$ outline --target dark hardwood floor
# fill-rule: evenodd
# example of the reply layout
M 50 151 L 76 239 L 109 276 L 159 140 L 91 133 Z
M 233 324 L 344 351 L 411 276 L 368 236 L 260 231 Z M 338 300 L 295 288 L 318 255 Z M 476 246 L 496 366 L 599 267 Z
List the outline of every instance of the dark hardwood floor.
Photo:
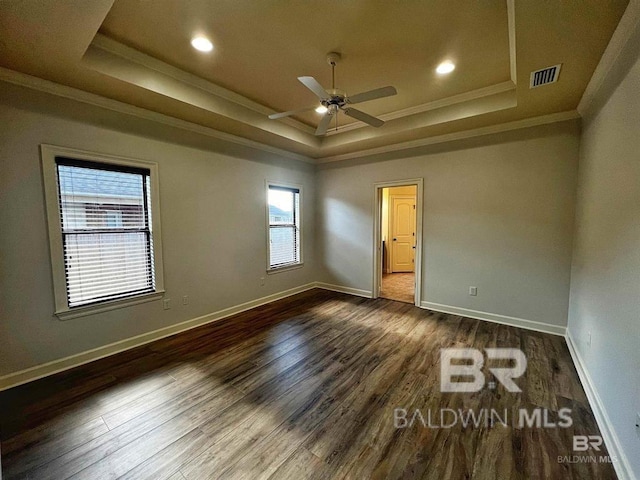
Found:
M 372 300 L 320 290 L 313 290 L 38 381 L 0 393 L 3 478 L 58 479 L 285 479 L 384 478 L 429 479 L 615 479 L 611 464 L 558 462 L 558 457 L 606 455 L 606 451 L 572 452 L 572 436 L 600 434 L 562 337 L 422 310 L 408 304 L 381 299 Z M 509 393 L 500 385 L 473 393 L 441 393 L 439 356 L 441 347 L 520 347 L 529 359 L 526 373 L 516 381 L 523 393 Z M 435 429 L 417 422 L 412 427 L 394 428 L 394 408 L 436 412 L 441 408 L 509 411 L 508 426 L 498 423 Z M 554 420 L 560 408 L 572 408 L 573 425 L 569 428 L 519 428 L 513 417 L 519 408 L 547 408 Z

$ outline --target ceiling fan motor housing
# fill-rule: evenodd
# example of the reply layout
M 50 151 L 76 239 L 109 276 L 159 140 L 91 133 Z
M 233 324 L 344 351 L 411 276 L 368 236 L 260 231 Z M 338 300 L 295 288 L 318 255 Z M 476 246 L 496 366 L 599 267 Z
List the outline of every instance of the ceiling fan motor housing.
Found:
M 374 127 L 379 127 L 383 125 L 384 121 L 352 107 L 350 105 L 398 94 L 393 86 L 384 87 L 357 94 L 349 98 L 345 92 L 335 88 L 335 66 L 342 57 L 338 52 L 329 52 L 327 56 L 327 61 L 332 69 L 332 89 L 325 89 L 313 76 L 304 76 L 298 77 L 299 81 L 315 94 L 326 109 L 325 113 L 316 130 L 315 135 L 325 135 L 333 117 L 337 119 L 337 114 L 341 110 L 348 116 L 354 118 Z M 269 115 L 270 119 L 278 119 L 309 110 L 315 110 L 322 114 L 324 110 L 314 107 L 310 107 L 305 109 L 288 111 Z
M 325 99 L 321 100 L 321 104 L 328 108 L 330 112 L 334 113 L 337 109 L 337 108 L 345 106 L 347 103 L 347 99 L 346 92 L 337 89 L 333 89 L 326 92 L 330 94 L 330 98 Z

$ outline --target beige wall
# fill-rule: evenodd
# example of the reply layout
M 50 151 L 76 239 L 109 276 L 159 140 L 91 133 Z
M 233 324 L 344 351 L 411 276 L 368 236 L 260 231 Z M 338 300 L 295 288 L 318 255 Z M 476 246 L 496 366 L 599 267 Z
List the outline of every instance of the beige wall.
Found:
M 423 271 L 422 301 L 561 326 L 566 325 L 567 317 L 579 135 L 578 123 L 573 121 L 497 135 L 436 148 L 437 151 L 408 158 L 343 166 L 327 165 L 318 172 L 318 195 L 319 203 L 318 240 L 323 250 L 322 281 L 367 291 L 372 291 L 374 183 L 422 177 L 424 181 Z M 478 287 L 478 297 L 468 296 L 469 285 Z
M 636 416 L 640 411 L 640 138 L 640 25 L 629 44 L 633 50 L 628 72 L 612 93 L 599 100 L 602 109 L 586 118 L 581 144 L 579 183 L 569 319 L 569 332 L 607 417 L 607 427 L 614 431 L 633 471 L 628 473 L 633 478 L 640 478 L 640 441 L 635 428 Z M 619 61 L 612 71 L 619 71 L 627 67 Z M 628 51 L 618 59 L 629 56 Z M 591 346 L 587 341 L 591 334 Z
M 341 286 L 372 290 L 373 182 L 421 177 L 425 179 L 423 293 L 424 301 L 560 325 L 566 321 L 578 130 L 576 123 L 559 124 L 447 145 L 434 152 L 400 160 L 320 169 L 292 161 L 266 159 L 258 152 L 239 158 L 219 152 L 234 151 L 212 139 L 188 138 L 191 143 L 219 151 L 183 146 L 175 140 L 184 137 L 171 130 L 53 97 L 4 89 L 0 99 L 0 172 L 0 223 L 3 227 L 0 236 L 0 376 L 122 340 L 318 280 Z M 172 310 L 162 311 L 161 301 L 148 303 L 62 322 L 53 316 L 53 298 L 39 151 L 41 142 L 159 162 L 166 296 L 172 299 Z M 264 180 L 304 184 L 304 269 L 265 276 L 266 246 Z M 468 286 L 478 286 L 478 297 L 468 297 Z M 190 305 L 181 306 L 181 296 L 190 296 Z M 161 134 L 172 141 L 158 141 Z
M 366 164 L 328 165 L 319 169 L 293 161 L 270 160 L 245 152 L 242 159 L 225 154 L 227 148 L 211 139 L 191 138 L 192 143 L 219 151 L 181 146 L 174 131 L 46 95 L 5 91 L 1 96 L 0 120 L 4 127 L 0 132 L 1 259 L 0 270 L 0 376 L 115 342 L 318 280 L 367 291 L 372 290 L 374 182 L 424 177 L 423 281 L 422 298 L 425 302 L 558 325 L 566 325 L 579 130 L 577 122 L 568 122 L 448 144 L 405 158 Z M 159 301 L 61 322 L 54 316 L 50 266 L 38 145 L 46 143 L 159 162 L 166 294 L 174 301 L 172 309 L 164 312 Z M 304 269 L 265 276 L 266 243 L 264 204 L 265 179 L 304 184 Z M 478 286 L 478 297 L 469 297 L 468 287 Z M 190 296 L 190 305 L 182 306 L 179 300 L 184 295 Z M 158 141 L 159 132 L 172 141 Z
M 59 117 L 11 107 L 4 93 L 0 97 L 5 104 L 0 106 L 0 306 L 0 376 L 108 344 L 308 283 L 316 279 L 314 238 L 315 194 L 313 167 L 295 162 L 284 162 L 274 165 L 266 161 L 256 162 L 125 133 Z M 159 162 L 159 175 L 166 297 L 172 299 L 172 309 L 164 311 L 160 300 L 65 321 L 53 317 L 54 304 L 39 148 L 40 143 L 50 144 Z M 266 247 L 265 182 L 270 181 L 299 183 L 304 186 L 303 225 L 305 266 L 299 269 L 266 276 Z M 84 114 L 88 109 L 71 102 L 61 103 Z M 182 306 L 180 298 L 189 295 L 190 305 Z M 260 277 L 265 277 L 265 286 L 261 286 Z

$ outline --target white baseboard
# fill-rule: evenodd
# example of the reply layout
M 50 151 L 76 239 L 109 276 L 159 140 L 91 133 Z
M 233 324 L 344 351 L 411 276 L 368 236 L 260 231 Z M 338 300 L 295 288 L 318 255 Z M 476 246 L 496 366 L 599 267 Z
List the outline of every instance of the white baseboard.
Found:
M 316 282 L 307 284 L 270 295 L 176 324 L 116 342 L 77 354 L 32 367 L 0 377 L 0 391 L 26 383 L 106 357 L 170 336 L 213 322 L 217 321 L 244 311 L 309 290 L 318 286 Z
M 435 303 L 423 301 L 420 307 L 439 312 L 453 314 L 486 321 L 547 333 L 557 335 L 564 336 L 566 332 L 566 327 L 549 324 L 520 318 L 507 316 L 457 307 Z
M 348 287 L 320 282 L 315 282 L 315 286 L 323 289 L 342 293 L 369 298 L 372 298 L 372 292 L 369 290 L 365 290 Z
M 371 291 L 319 282 L 314 282 L 260 298 L 160 329 L 106 345 L 84 352 L 16 372 L 0 377 L 0 391 L 32 381 L 137 347 L 210 323 L 214 322 L 256 307 L 315 288 L 319 288 L 369 298 L 373 297 Z M 428 302 L 421 302 L 421 308 L 452 314 L 558 335 L 564 335 L 572 358 L 606 445 L 610 454 L 618 459 L 613 465 L 620 480 L 633 479 L 631 467 L 614 430 L 610 427 L 611 423 L 600 398 L 586 369 L 569 331 L 564 327 L 523 319 Z
M 634 478 L 632 470 L 628 460 L 621 446 L 619 439 L 617 435 L 611 426 L 612 424 L 607 414 L 601 399 L 589 374 L 582 358 L 575 346 L 575 343 L 568 328 L 565 337 L 567 345 L 588 400 L 601 433 L 610 455 L 618 460 L 613 465 L 619 480 L 630 480 Z
M 160 339 L 186 331 L 277 300 L 314 288 L 318 288 L 372 299 L 372 291 L 321 282 L 313 282 L 280 292 L 176 324 L 106 345 L 74 355 L 32 367 L 0 377 L 0 391 L 32 381 L 146 344 Z M 564 335 L 567 328 L 528 320 L 444 305 L 428 302 L 422 302 L 420 307 L 440 312 L 453 314 L 498 323 L 559 335 Z

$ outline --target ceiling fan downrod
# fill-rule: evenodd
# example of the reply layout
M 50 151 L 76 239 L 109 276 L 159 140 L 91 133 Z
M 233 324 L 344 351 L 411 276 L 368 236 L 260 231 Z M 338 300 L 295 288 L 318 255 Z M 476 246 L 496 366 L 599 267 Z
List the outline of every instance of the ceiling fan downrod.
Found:
M 332 94 L 336 94 L 335 81 L 335 68 L 337 63 L 341 57 L 339 53 L 335 52 L 330 52 L 327 57 L 327 62 L 331 65 L 332 71 Z M 333 111 L 330 110 L 332 115 L 334 115 L 335 119 L 335 131 L 338 131 L 338 115 L 339 105 L 333 105 Z
M 332 69 L 332 89 L 335 90 L 335 68 L 338 62 L 341 58 L 340 54 L 336 52 L 331 52 L 327 54 L 327 62 L 331 65 Z
M 308 76 L 298 77 L 298 80 L 316 95 L 321 103 L 327 110 L 317 127 L 314 135 L 325 135 L 333 117 L 336 116 L 336 131 L 338 127 L 337 113 L 340 109 L 346 115 L 374 127 L 379 127 L 383 125 L 384 121 L 352 107 L 350 105 L 395 95 L 397 91 L 392 85 L 364 92 L 348 97 L 345 92 L 335 88 L 335 69 L 337 62 L 342 58 L 338 52 L 330 52 L 327 56 L 327 62 L 332 66 L 332 89 L 327 92 L 315 78 Z M 303 109 L 288 111 L 269 115 L 269 119 L 278 119 L 317 109 L 314 105 Z

